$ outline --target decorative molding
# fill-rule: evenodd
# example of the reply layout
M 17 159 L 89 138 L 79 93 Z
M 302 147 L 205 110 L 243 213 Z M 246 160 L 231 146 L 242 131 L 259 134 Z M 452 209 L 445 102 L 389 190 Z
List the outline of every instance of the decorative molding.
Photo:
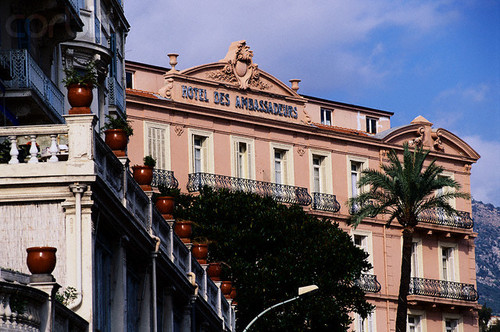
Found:
M 302 157 L 305 153 L 306 152 L 305 149 L 307 147 L 298 147 L 297 152 L 299 155 L 300 156 Z
M 433 145 L 435 150 L 442 151 L 444 152 L 444 147 L 441 140 L 441 133 L 438 131 L 431 133 L 431 136 L 433 140 Z
M 160 87 L 159 94 L 162 96 L 169 99 L 172 99 L 172 92 L 174 85 L 174 79 L 172 78 L 166 78 L 165 80 L 165 84 L 161 89 Z
M 415 133 L 417 137 L 414 139 L 409 141 L 409 146 L 422 147 L 424 138 L 425 129 L 422 125 L 421 127 L 419 127 Z
M 177 136 L 181 136 L 183 134 L 184 130 L 184 126 L 178 125 L 177 124 L 174 128 L 174 130 Z
M 472 164 L 465 164 L 464 167 L 464 171 L 465 173 L 470 175 L 471 173 Z
M 207 77 L 215 80 L 238 84 L 240 89 L 245 90 L 249 88 L 250 86 L 261 90 L 265 90 L 270 88 L 272 86 L 260 80 L 260 72 L 258 68 L 258 65 L 253 63 L 253 53 L 247 45 L 245 40 L 241 41 L 233 42 L 230 46 L 228 52 L 222 62 L 227 63 L 224 68 L 218 71 L 208 73 Z

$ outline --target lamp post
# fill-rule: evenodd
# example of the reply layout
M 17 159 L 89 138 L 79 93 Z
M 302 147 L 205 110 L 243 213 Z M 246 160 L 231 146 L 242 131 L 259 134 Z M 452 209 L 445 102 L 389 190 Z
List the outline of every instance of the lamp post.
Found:
M 313 292 L 314 291 L 318 289 L 318 286 L 314 285 L 308 285 L 310 286 L 299 287 L 298 290 L 298 295 L 290 299 L 283 301 L 272 306 L 266 309 L 260 313 L 247 325 L 243 331 L 243 332 L 247 332 L 250 327 L 254 324 L 256 320 L 262 316 L 267 312 L 277 307 L 293 301 L 298 299 L 301 296 L 307 293 Z

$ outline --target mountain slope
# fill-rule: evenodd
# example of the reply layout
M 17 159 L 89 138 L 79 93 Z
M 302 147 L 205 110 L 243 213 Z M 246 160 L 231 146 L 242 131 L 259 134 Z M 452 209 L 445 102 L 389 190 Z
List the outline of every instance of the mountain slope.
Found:
M 479 234 L 475 242 L 476 248 L 476 264 L 477 286 L 479 294 L 479 303 L 484 304 L 491 308 L 494 314 L 500 315 L 500 208 L 495 207 L 491 204 L 486 204 L 479 201 L 472 201 L 472 214 L 475 222 L 474 230 Z

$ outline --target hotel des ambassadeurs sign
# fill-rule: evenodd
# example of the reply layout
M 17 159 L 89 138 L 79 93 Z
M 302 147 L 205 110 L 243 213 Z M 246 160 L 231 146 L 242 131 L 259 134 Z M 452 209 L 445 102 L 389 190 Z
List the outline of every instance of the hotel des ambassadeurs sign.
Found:
M 272 76 L 258 69 L 257 65 L 252 62 L 253 53 L 243 40 L 232 43 L 225 58 L 216 63 L 199 66 L 181 71 L 171 70 L 165 76 L 165 84 L 159 91 L 160 95 L 177 102 L 185 102 L 196 105 L 228 109 L 238 113 L 255 114 L 259 113 L 267 117 L 290 121 L 304 120 L 305 115 L 304 108 L 305 100 L 293 90 Z

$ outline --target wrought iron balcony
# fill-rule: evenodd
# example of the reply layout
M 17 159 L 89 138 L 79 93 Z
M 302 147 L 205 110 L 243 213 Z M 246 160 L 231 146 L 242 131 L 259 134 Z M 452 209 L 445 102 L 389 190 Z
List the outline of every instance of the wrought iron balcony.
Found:
M 108 98 L 109 105 L 113 105 L 122 113 L 126 112 L 125 111 L 125 95 L 123 87 L 122 87 L 114 77 L 108 77 L 107 80 L 107 86 L 109 91 Z
M 57 87 L 44 73 L 25 48 L 15 50 L 0 50 L 0 62 L 6 62 L 10 68 L 10 74 L 11 80 L 5 81 L 6 90 L 23 90 L 28 89 L 33 91 L 45 104 L 62 123 L 63 121 L 62 116 L 64 108 L 64 95 Z
M 362 274 L 360 278 L 355 282 L 357 286 L 361 288 L 363 291 L 368 292 L 377 293 L 381 290 L 381 286 L 377 279 L 376 280 L 376 275 L 368 274 Z
M 473 285 L 455 282 L 440 280 L 412 277 L 410 284 L 409 294 L 453 299 L 467 301 L 477 301 L 478 297 L 478 294 Z
M 168 188 L 173 189 L 178 187 L 178 181 L 174 176 L 174 172 L 169 170 L 157 169 L 155 168 L 153 171 L 153 178 L 152 185 L 153 187 L 157 187 L 161 185 L 165 186 Z
M 228 189 L 232 191 L 241 191 L 254 193 L 263 196 L 269 196 L 282 203 L 305 205 L 311 205 L 312 199 L 306 188 L 292 186 L 260 181 L 214 174 L 208 173 L 190 173 L 188 180 L 187 189 L 191 192 L 198 191 L 204 186 L 219 189 Z
M 445 213 L 442 209 L 429 209 L 420 214 L 418 217 L 419 222 L 431 223 L 432 224 L 441 225 L 460 228 L 467 229 L 471 229 L 474 224 L 473 220 L 468 212 L 461 211 L 458 216 L 450 216 Z
M 312 194 L 312 208 L 316 210 L 329 211 L 335 213 L 339 211 L 341 207 L 340 203 L 336 200 L 336 196 L 331 194 L 318 193 L 314 192 Z

